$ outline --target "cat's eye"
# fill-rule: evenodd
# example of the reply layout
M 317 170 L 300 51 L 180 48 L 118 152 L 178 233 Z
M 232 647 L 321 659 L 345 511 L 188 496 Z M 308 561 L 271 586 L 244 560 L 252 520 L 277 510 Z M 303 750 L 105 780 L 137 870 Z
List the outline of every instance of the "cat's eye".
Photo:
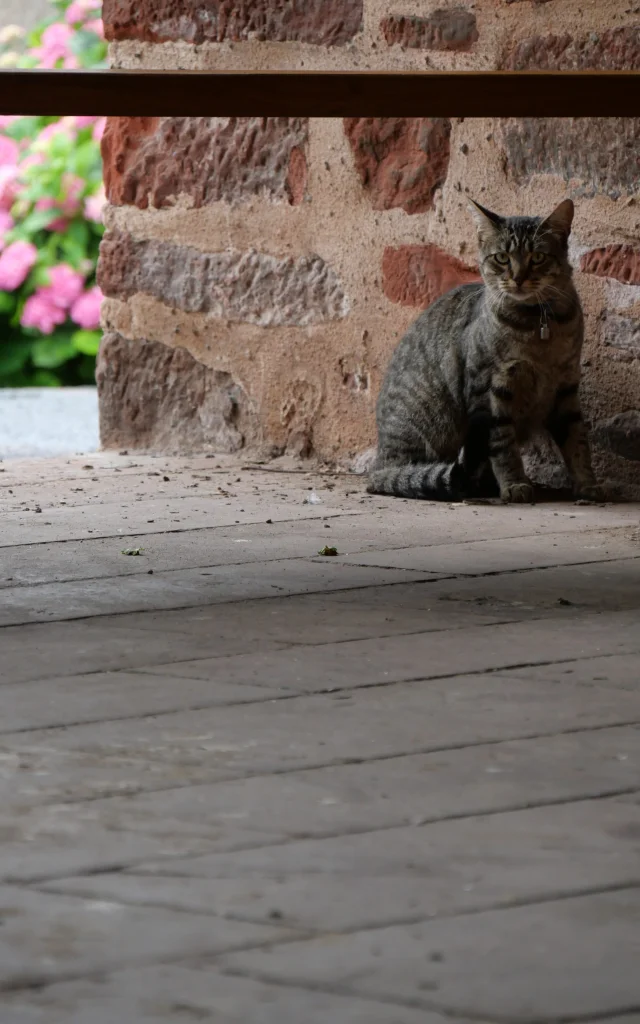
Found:
M 547 254 L 543 252 L 533 252 L 531 255 L 531 262 L 535 265 L 539 265 L 543 263 L 547 259 Z
M 502 266 L 505 266 L 510 263 L 509 256 L 506 252 L 499 252 L 494 254 L 494 258 L 495 262 Z

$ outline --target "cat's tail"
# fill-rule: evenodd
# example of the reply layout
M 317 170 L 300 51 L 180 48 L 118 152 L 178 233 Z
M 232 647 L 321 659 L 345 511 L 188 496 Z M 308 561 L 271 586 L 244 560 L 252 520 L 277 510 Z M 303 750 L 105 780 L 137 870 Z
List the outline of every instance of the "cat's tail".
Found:
M 382 494 L 415 499 L 438 500 L 451 500 L 458 501 L 469 496 L 469 486 L 466 472 L 460 463 L 429 463 L 398 465 L 389 465 L 371 470 L 367 489 L 369 493 Z

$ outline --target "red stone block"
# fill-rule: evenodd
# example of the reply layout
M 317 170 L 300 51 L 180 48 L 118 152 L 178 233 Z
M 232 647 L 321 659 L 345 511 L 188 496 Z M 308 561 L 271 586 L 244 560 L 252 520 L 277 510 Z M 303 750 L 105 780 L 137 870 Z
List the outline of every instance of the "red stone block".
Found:
M 453 288 L 459 285 L 481 280 L 478 270 L 465 264 L 455 257 L 433 244 L 427 245 L 408 245 L 397 247 L 387 247 L 384 252 L 382 265 L 383 275 L 383 291 L 390 300 L 402 305 L 426 308 L 438 298 Z
M 451 123 L 447 118 L 345 118 L 343 124 L 353 152 L 357 171 L 375 209 L 403 208 L 409 214 L 421 213 L 432 208 L 434 192 L 445 182 L 449 164 Z
M 191 43 L 254 40 L 261 41 L 298 42 L 329 46 L 347 43 L 361 30 L 364 0 L 270 0 L 104 0 L 102 14 L 107 40 L 136 39 L 151 42 L 182 40 Z
M 294 204 L 302 202 L 306 191 L 307 170 L 306 166 L 307 118 L 216 118 L 190 117 L 161 119 L 116 117 L 109 119 L 102 144 L 106 188 L 109 201 L 117 205 L 133 204 L 140 208 L 172 206 L 179 194 L 186 194 L 195 208 L 221 200 L 238 201 L 262 194 Z
M 640 26 L 624 26 L 575 36 L 567 32 L 559 35 L 532 36 L 509 44 L 503 54 L 500 67 L 509 70 L 640 70 Z
M 388 45 L 398 44 L 406 48 L 449 51 L 468 51 L 479 38 L 475 14 L 462 7 L 436 11 L 426 17 L 393 15 L 385 17 L 381 23 L 381 30 Z
M 580 268 L 582 272 L 615 279 L 629 285 L 640 285 L 640 249 L 624 244 L 613 244 L 592 250 L 581 257 Z

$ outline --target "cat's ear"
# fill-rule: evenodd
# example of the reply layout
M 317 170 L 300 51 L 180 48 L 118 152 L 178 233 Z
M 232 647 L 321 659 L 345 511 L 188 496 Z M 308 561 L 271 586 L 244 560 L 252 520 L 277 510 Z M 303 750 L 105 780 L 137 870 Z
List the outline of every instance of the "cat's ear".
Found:
M 503 223 L 503 218 L 499 215 L 489 210 L 482 206 L 473 199 L 469 198 L 469 209 L 476 223 L 479 235 L 481 239 L 488 236 L 494 236 L 501 227 Z
M 550 215 L 543 222 L 542 227 L 559 236 L 567 239 L 570 233 L 574 214 L 574 205 L 571 199 L 566 199 L 558 205 Z

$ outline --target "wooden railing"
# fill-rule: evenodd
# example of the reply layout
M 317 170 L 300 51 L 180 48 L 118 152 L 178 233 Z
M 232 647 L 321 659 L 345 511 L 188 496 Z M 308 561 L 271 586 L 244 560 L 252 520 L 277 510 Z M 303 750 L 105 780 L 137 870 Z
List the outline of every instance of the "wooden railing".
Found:
M 406 116 L 493 117 L 640 116 L 640 72 L 208 72 L 186 71 L 49 71 L 12 69 L 0 71 L 0 114 L 31 115 L 220 116 Z

